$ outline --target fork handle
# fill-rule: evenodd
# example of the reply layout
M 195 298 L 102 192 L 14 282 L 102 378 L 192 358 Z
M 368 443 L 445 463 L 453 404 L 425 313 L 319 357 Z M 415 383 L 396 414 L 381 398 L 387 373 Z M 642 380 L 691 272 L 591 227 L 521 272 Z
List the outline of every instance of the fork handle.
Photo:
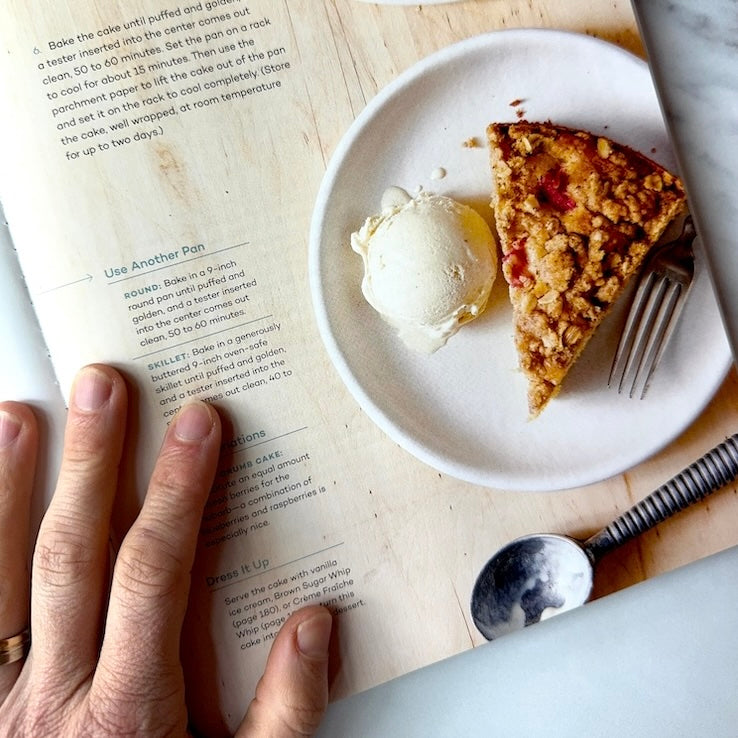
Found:
M 583 546 L 594 562 L 615 548 L 634 538 L 677 513 L 710 495 L 738 477 L 738 434 L 734 434 L 676 475 L 603 529 L 584 542 Z

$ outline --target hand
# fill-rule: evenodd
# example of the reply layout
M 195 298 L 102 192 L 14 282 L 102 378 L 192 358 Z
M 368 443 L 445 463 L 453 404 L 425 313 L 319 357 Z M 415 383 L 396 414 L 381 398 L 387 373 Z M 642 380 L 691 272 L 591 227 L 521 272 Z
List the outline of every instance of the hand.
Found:
M 202 512 L 214 477 L 220 445 L 220 421 L 213 408 L 199 401 L 184 407 L 167 430 L 141 512 L 121 546 L 110 581 L 108 566 L 109 522 L 124 439 L 127 397 L 124 379 L 110 367 L 95 365 L 81 371 L 74 384 L 68 415 L 62 464 L 54 497 L 41 526 L 33 559 L 32 588 L 27 573 L 30 499 L 38 439 L 37 426 L 30 408 L 17 403 L 0 403 L 0 640 L 21 633 L 29 624 L 33 643 L 26 659 L 0 665 L 0 736 L 186 735 L 188 720 L 179 652 L 181 627 L 187 604 L 190 574 Z M 295 612 L 277 635 L 255 697 L 237 736 L 302 736 L 314 733 L 327 703 L 327 653 L 332 618 L 325 608 L 314 606 Z

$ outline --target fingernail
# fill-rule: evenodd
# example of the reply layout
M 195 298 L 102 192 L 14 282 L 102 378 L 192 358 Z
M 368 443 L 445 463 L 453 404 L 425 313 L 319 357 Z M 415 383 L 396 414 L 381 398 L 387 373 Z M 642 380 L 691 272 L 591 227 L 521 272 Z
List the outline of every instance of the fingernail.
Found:
M 110 397 L 113 385 L 109 376 L 103 372 L 93 367 L 87 367 L 79 373 L 74 384 L 73 399 L 75 406 L 84 411 L 94 411 L 100 409 Z
M 183 407 L 180 411 L 176 418 L 174 428 L 176 436 L 181 440 L 188 441 L 200 441 L 207 437 L 213 426 L 213 421 L 208 406 L 201 402 L 194 402 Z
M 21 421 L 12 413 L 5 411 L 0 411 L 0 448 L 8 447 L 19 435 L 22 425 Z
M 327 654 L 330 638 L 332 626 L 332 615 L 327 611 L 323 611 L 300 623 L 297 629 L 297 642 L 299 650 L 305 655 L 311 657 L 325 657 Z

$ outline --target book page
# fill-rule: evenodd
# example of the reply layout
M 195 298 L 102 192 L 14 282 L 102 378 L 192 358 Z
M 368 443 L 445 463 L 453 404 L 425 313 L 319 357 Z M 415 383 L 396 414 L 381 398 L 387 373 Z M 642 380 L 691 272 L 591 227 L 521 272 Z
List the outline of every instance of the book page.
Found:
M 364 69 L 356 69 L 335 3 L 258 0 L 151 0 L 105 4 L 32 1 L 7 3 L 0 14 L 4 120 L 2 198 L 26 278 L 61 387 L 66 391 L 78 367 L 93 360 L 118 366 L 135 388 L 130 421 L 138 464 L 116 512 L 116 529 L 122 534 L 136 515 L 164 428 L 184 402 L 195 396 L 216 404 L 226 421 L 221 463 L 203 519 L 184 646 L 197 725 L 208 731 L 237 726 L 279 627 L 293 610 L 307 603 L 327 604 L 336 615 L 340 663 L 332 682 L 332 698 L 349 694 L 472 646 L 465 603 L 458 600 L 452 579 L 414 574 L 434 571 L 445 560 L 462 561 L 464 544 L 444 524 L 441 476 L 398 449 L 364 417 L 331 368 L 313 321 L 306 257 L 311 212 L 330 149 L 365 102 Z M 393 496 L 376 500 L 371 486 L 381 483 Z M 381 47 L 380 33 L 367 29 L 366 43 Z M 375 20 L 375 9 L 357 4 L 365 20 Z
M 61 455 L 61 440 L 66 416 L 66 409 L 26 287 L 15 250 L 2 211 L 0 207 L 0 345 L 6 347 L 4 360 L 0 364 L 0 398 L 26 402 L 36 411 L 41 443 L 37 461 L 31 512 L 31 539 L 34 540 L 41 519 L 50 500 Z

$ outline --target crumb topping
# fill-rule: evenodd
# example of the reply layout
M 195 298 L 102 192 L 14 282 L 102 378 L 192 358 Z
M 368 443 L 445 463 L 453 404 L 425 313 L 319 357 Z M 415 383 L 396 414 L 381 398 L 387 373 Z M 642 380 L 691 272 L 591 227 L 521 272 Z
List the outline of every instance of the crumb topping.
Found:
M 562 380 L 652 245 L 659 239 L 667 226 L 685 207 L 685 195 L 679 179 L 643 155 L 605 137 L 554 125 L 523 122 L 488 126 L 493 181 L 492 202 L 503 255 L 502 265 L 515 315 L 515 338 L 521 365 L 529 380 L 529 410 L 534 417 L 558 391 Z

